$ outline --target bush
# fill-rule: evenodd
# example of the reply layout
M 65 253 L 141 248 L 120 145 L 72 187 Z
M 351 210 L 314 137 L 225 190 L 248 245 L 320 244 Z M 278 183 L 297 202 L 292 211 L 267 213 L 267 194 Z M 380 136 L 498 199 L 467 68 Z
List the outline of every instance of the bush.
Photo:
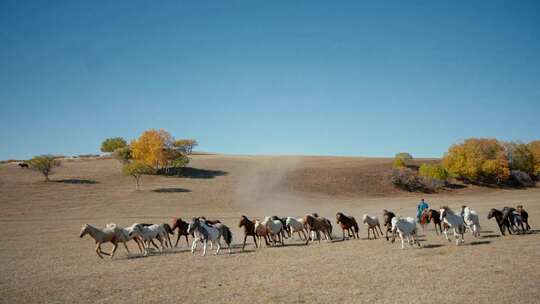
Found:
M 411 154 L 404 152 L 400 152 L 395 155 L 395 158 L 400 158 L 404 160 L 405 161 L 411 161 L 413 158 Z
M 142 175 L 149 174 L 154 174 L 155 172 L 154 168 L 143 163 L 139 161 L 135 161 L 131 163 L 124 164 L 122 170 L 125 175 L 131 176 L 135 179 L 136 185 L 136 190 L 139 191 L 140 187 L 140 180 L 142 176 Z
M 419 175 L 424 178 L 427 179 L 438 179 L 436 180 L 446 181 L 449 177 L 448 171 L 441 165 L 435 164 L 437 165 L 423 164 L 419 167 Z
M 534 169 L 535 165 L 533 153 L 532 152 L 528 145 L 524 144 L 512 143 L 507 143 L 505 146 L 507 151 L 507 155 L 509 162 L 509 166 L 511 170 L 515 170 L 524 172 L 530 175 L 534 175 Z
M 393 184 L 399 188 L 409 191 L 421 191 L 425 190 L 424 184 L 418 176 L 414 170 L 407 168 L 401 168 L 397 169 L 394 169 L 390 180 Z
M 500 184 L 505 182 L 510 176 L 509 164 L 504 147 L 496 139 L 479 139 L 471 138 L 460 144 L 453 145 L 444 156 L 442 163 L 444 167 L 450 175 L 467 182 L 495 183 Z
M 397 158 L 397 156 L 394 160 L 393 167 L 397 169 L 401 168 L 405 168 L 406 167 L 406 163 L 405 162 L 402 158 Z
M 511 170 L 510 176 L 508 180 L 508 184 L 512 186 L 521 187 L 534 187 L 535 183 L 532 179 L 530 175 L 522 171 L 516 170 Z
M 127 147 L 120 148 L 115 150 L 113 154 L 114 158 L 123 163 L 124 164 L 125 164 L 129 163 L 132 159 L 133 158 L 132 155 L 131 147 L 129 146 L 125 146 Z
M 58 160 L 56 156 L 50 155 L 40 155 L 42 156 L 37 156 L 31 159 L 28 163 L 31 168 L 40 172 L 44 175 L 46 181 L 49 181 L 49 175 L 53 172 L 53 168 L 61 165 L 60 160 Z
M 123 148 L 127 146 L 127 143 L 125 139 L 121 137 L 115 137 L 113 138 L 108 138 L 103 141 L 101 145 L 101 151 L 104 152 L 113 152 L 119 148 Z

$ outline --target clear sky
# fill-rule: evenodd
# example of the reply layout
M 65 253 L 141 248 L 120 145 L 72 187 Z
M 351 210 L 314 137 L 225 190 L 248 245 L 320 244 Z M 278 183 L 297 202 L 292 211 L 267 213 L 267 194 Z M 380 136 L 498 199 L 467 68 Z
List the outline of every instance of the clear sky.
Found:
M 451 144 L 468 137 L 494 137 L 504 140 L 528 141 L 540 138 L 540 1 L 172 1 L 34 1 L 0 0 L 0 159 L 21 158 L 47 153 L 71 155 L 99 152 L 100 143 L 105 137 L 122 136 L 130 140 L 148 128 L 164 128 L 178 138 L 197 138 L 203 151 L 250 154 L 302 154 L 388 156 L 405 150 L 416 156 L 441 156 Z

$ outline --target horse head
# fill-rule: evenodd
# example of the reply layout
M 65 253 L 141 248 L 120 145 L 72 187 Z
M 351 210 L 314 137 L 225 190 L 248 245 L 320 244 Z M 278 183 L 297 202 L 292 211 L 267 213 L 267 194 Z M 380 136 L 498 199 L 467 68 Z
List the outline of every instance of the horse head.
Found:
M 193 233 L 195 229 L 196 228 L 200 226 L 200 222 L 198 218 L 193 217 L 191 221 L 188 226 L 188 231 L 187 229 L 188 234 L 193 234 Z
M 80 238 L 83 238 L 88 232 L 89 224 L 85 224 L 82 228 L 80 234 Z
M 449 208 L 446 206 L 442 206 L 439 211 L 440 215 L 440 219 L 441 221 L 447 216 Z
M 363 217 L 363 224 L 367 224 L 366 223 L 368 219 L 368 215 L 366 214 L 364 214 Z
M 242 214 L 241 219 L 238 226 L 239 228 L 246 225 L 249 220 L 248 219 L 244 214 L 243 216 Z
M 344 217 L 343 213 L 339 212 L 336 214 L 336 223 L 338 224 L 341 222 L 343 215 Z

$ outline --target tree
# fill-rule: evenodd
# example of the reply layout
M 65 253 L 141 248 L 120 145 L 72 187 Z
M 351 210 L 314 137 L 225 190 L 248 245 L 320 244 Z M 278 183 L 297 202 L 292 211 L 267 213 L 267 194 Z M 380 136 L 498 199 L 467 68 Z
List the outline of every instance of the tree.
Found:
M 33 158 L 28 162 L 31 168 L 40 172 L 44 175 L 46 181 L 49 181 L 49 175 L 53 172 L 53 168 L 61 165 L 60 160 L 58 160 L 56 156 L 50 155 L 41 155 Z
M 191 154 L 193 150 L 194 147 L 198 145 L 197 141 L 193 139 L 181 139 L 179 140 L 175 140 L 173 143 L 174 148 L 186 154 Z
M 419 168 L 419 176 L 420 176 L 426 179 L 435 179 L 443 181 L 446 181 L 449 177 L 448 171 L 441 165 L 437 164 L 432 165 L 428 164 L 422 164 Z
M 395 155 L 395 158 L 399 158 L 406 162 L 409 161 L 411 161 L 413 158 L 411 154 L 404 152 L 400 152 Z
M 528 144 L 528 147 L 533 157 L 533 163 L 534 165 L 533 174 L 536 179 L 540 178 L 540 140 L 536 140 L 538 141 L 533 141 Z
M 507 151 L 509 162 L 509 166 L 511 170 L 518 170 L 530 175 L 534 175 L 534 167 L 535 167 L 533 154 L 528 145 L 520 143 L 513 143 L 512 148 Z
M 121 137 L 115 137 L 113 138 L 108 138 L 103 141 L 101 145 L 101 151 L 104 152 L 113 152 L 119 148 L 123 148 L 127 146 L 127 143 L 125 139 Z
M 132 161 L 134 162 L 124 164 L 122 169 L 124 174 L 130 176 L 131 176 L 135 179 L 136 185 L 136 190 L 139 191 L 140 187 L 140 180 L 142 176 L 142 175 L 149 174 L 154 174 L 155 172 L 154 168 L 143 163 L 139 161 Z
M 396 157 L 394 160 L 393 167 L 397 169 L 406 167 L 406 165 L 405 161 L 401 158 Z
M 510 175 L 509 164 L 505 149 L 502 144 L 495 139 L 471 138 L 466 140 L 462 143 L 451 146 L 445 155 L 442 162 L 445 169 L 453 176 L 459 179 L 469 182 L 502 183 L 506 181 Z
M 116 149 L 113 154 L 114 158 L 120 161 L 121 163 L 126 164 L 130 162 L 133 159 L 131 147 L 129 146 L 124 146 L 126 147 Z
M 157 170 L 162 166 L 166 166 L 168 161 L 168 152 L 172 147 L 172 137 L 166 130 L 156 130 L 152 129 L 146 131 L 136 140 L 132 141 L 131 146 L 133 158 Z

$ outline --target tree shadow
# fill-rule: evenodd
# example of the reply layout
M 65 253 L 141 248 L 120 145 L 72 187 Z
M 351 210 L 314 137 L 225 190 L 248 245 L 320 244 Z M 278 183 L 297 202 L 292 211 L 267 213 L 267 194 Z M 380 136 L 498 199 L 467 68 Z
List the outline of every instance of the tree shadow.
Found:
M 191 178 L 198 179 L 211 179 L 220 176 L 224 176 L 228 174 L 228 172 L 219 170 L 212 170 L 202 169 L 190 167 L 184 167 L 177 170 L 168 170 L 170 171 L 160 170 L 157 174 L 162 175 L 176 177 Z
M 152 192 L 161 193 L 182 193 L 191 192 L 191 190 L 182 188 L 160 188 L 156 189 L 153 189 Z
M 99 182 L 94 180 L 86 179 L 62 179 L 60 180 L 55 180 L 54 182 L 60 183 L 71 184 L 98 184 Z
M 451 189 L 455 189 L 455 190 L 459 189 L 463 189 L 468 187 L 467 186 L 462 184 L 458 184 L 450 183 L 451 184 L 447 184 L 444 188 Z

